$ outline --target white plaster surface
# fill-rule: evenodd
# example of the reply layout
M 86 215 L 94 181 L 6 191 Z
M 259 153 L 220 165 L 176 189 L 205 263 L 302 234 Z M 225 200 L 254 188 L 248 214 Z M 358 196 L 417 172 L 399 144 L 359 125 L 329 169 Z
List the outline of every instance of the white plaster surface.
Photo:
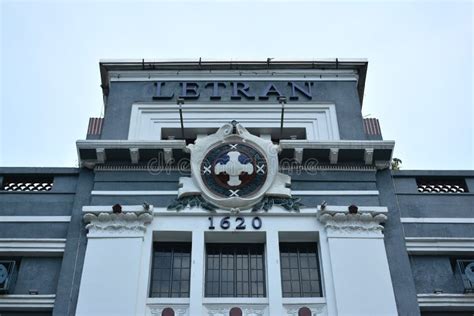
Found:
M 142 247 L 143 242 L 143 238 L 91 238 L 88 242 L 85 258 L 77 307 L 76 315 L 81 316 L 126 316 L 135 315 L 136 295 L 138 288 L 139 273 Z
M 377 315 L 379 316 L 398 315 L 393 290 L 383 239 L 379 238 L 347 238 L 328 238 L 329 250 L 331 258 L 333 278 L 334 283 L 338 316 L 358 316 Z

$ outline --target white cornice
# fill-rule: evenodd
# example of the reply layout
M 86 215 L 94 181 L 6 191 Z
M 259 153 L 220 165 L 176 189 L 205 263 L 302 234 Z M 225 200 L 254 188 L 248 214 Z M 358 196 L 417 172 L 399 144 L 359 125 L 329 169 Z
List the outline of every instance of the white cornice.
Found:
M 424 255 L 437 254 L 465 254 L 474 252 L 474 238 L 458 238 L 436 237 L 406 237 L 405 240 L 408 254 Z
M 264 211 L 260 212 L 242 211 L 238 215 L 243 216 L 275 217 L 288 217 L 292 218 L 297 217 L 315 217 L 320 207 L 315 205 L 311 206 L 302 207 L 299 212 L 290 212 L 282 207 L 280 206 L 273 206 L 270 211 L 266 212 Z M 180 217 L 196 217 L 209 216 L 209 211 L 196 207 L 192 209 L 188 207 L 178 212 L 171 212 L 163 207 L 154 207 L 154 216 L 159 217 L 179 216 Z M 387 210 L 385 207 L 371 206 L 358 207 L 360 211 L 368 211 L 375 212 L 379 209 L 382 213 Z M 342 213 L 348 206 L 327 206 L 326 209 L 341 210 Z M 230 215 L 229 211 L 225 210 L 216 210 L 212 215 Z
M 467 310 L 474 311 L 474 294 L 434 294 L 428 293 L 426 294 L 418 294 L 417 297 L 419 306 L 421 310 L 458 311 L 466 311 Z
M 35 222 L 35 223 L 42 222 L 70 222 L 71 216 L 0 216 L 0 222 L 10 222 L 14 223 Z
M 0 253 L 5 254 L 21 254 L 22 256 L 29 255 L 38 255 L 45 256 L 43 255 L 61 256 L 64 251 L 65 247 L 66 239 L 58 239 L 14 238 L 0 238 Z
M 373 166 L 368 165 L 352 164 L 346 164 L 330 165 L 320 164 L 313 167 L 300 166 L 296 165 L 292 166 L 284 166 L 280 165 L 279 172 L 304 172 L 327 171 L 346 171 L 369 172 L 373 172 L 377 169 Z M 124 172 L 131 171 L 148 171 L 150 166 L 144 165 L 137 165 L 123 164 L 121 165 L 99 165 L 95 166 L 94 171 L 101 171 Z M 165 171 L 169 172 L 174 171 L 182 171 L 190 174 L 190 169 L 178 166 L 168 166 L 163 166 L 154 168 L 154 171 Z
M 337 69 L 323 70 L 302 70 L 284 71 L 280 70 L 262 71 L 248 71 L 243 70 L 229 71 L 221 71 L 217 70 L 209 71 L 166 71 L 146 70 L 134 71 L 126 70 L 110 71 L 109 74 L 110 81 L 210 81 L 280 81 L 293 81 L 297 80 L 312 81 L 358 81 L 358 73 L 354 70 L 335 70 Z
M 132 140 L 134 141 L 122 140 L 79 140 L 75 142 L 78 149 L 93 149 L 100 148 L 109 149 L 107 148 L 116 149 L 124 148 L 126 149 L 130 148 L 151 149 L 166 149 L 164 148 L 182 149 L 186 148 L 186 144 L 185 140 L 162 140 L 142 141 Z
M 98 163 L 107 163 L 111 157 L 107 157 L 106 152 L 107 149 L 128 149 L 130 157 L 130 164 L 139 162 L 139 151 L 144 149 L 163 150 L 169 150 L 172 154 L 172 149 L 180 149 L 186 151 L 186 142 L 183 140 L 150 140 L 146 141 L 128 140 L 78 140 L 76 144 L 78 156 L 81 165 L 92 168 Z M 364 163 L 366 167 L 374 165 L 377 169 L 383 169 L 388 168 L 395 143 L 394 141 L 371 141 L 349 140 L 323 141 L 291 140 L 280 140 L 280 147 L 283 149 L 291 149 L 299 151 L 301 155 L 305 150 L 312 149 L 321 149 L 328 150 L 330 156 L 332 152 L 342 150 L 363 150 L 371 153 L 371 157 L 374 157 L 378 151 L 385 150 L 390 150 L 390 157 L 383 160 L 376 160 L 364 158 L 359 162 Z M 83 159 L 83 152 L 91 149 L 96 151 L 96 158 L 88 159 Z M 329 156 L 331 163 L 335 165 L 339 164 L 337 157 L 333 159 Z
M 35 311 L 33 312 L 52 310 L 54 306 L 55 300 L 56 295 L 52 294 L 44 295 L 39 294 L 37 295 L 18 295 L 0 295 L 0 310 L 21 311 Z
M 474 218 L 452 218 L 422 217 L 418 218 L 410 217 L 402 217 L 401 220 L 402 223 L 413 223 L 434 224 L 473 224 L 474 222 Z
M 280 145 L 283 149 L 288 148 L 294 148 L 317 149 L 329 149 L 333 148 L 344 149 L 364 149 L 368 148 L 375 149 L 387 149 L 392 150 L 395 145 L 395 141 L 386 140 L 382 141 L 374 140 L 375 141 L 359 140 L 348 140 L 326 141 L 318 141 L 296 140 L 281 140 Z
M 365 196 L 375 196 L 379 195 L 379 190 L 292 190 L 291 195 L 302 196 Z M 93 190 L 90 195 L 102 196 L 100 195 L 111 196 L 145 196 L 154 195 L 158 196 L 165 195 L 177 195 L 179 191 L 175 190 L 155 190 L 117 191 Z

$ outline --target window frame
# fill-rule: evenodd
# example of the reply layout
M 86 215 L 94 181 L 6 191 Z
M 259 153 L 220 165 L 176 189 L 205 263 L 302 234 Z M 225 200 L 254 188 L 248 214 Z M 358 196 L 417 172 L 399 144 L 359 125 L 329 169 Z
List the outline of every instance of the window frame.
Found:
M 153 242 L 150 287 L 148 295 L 149 298 L 188 298 L 190 297 L 192 254 L 192 246 L 191 242 L 166 242 L 157 241 Z M 160 270 L 160 268 L 156 268 L 155 263 L 157 252 L 159 247 L 171 249 L 171 256 L 169 268 L 170 272 L 170 275 L 167 282 L 169 283 L 167 292 L 157 291 L 154 291 L 154 284 L 164 281 L 155 277 L 155 270 Z M 188 278 L 186 279 L 173 280 L 174 273 L 175 255 L 178 249 L 188 254 L 189 261 L 187 267 L 183 267 L 183 263 L 182 261 L 179 268 L 181 276 L 184 269 L 188 269 Z M 178 296 L 172 294 L 178 293 L 173 291 L 173 283 L 178 281 L 180 291 Z M 187 291 L 183 292 L 181 282 L 187 282 Z M 157 289 L 160 289 L 160 285 L 158 285 Z M 155 294 L 159 292 L 159 295 Z M 163 294 L 167 293 L 167 295 Z
M 323 292 L 322 275 L 319 250 L 318 242 L 279 242 L 280 266 L 280 270 L 282 294 L 282 298 L 298 298 L 319 297 L 323 297 Z M 284 268 L 283 264 L 282 249 L 285 247 L 293 247 L 296 249 L 298 276 L 298 283 L 299 291 L 285 291 L 284 282 L 294 282 L 291 278 L 291 263 L 288 268 Z M 307 280 L 303 280 L 302 275 L 302 270 L 305 269 L 311 270 L 308 264 L 308 268 L 302 268 L 301 261 L 301 248 L 305 247 L 307 251 L 309 249 L 314 250 L 314 252 L 305 252 L 308 253 L 314 254 L 315 258 L 317 277 L 317 279 L 311 278 Z M 302 281 L 310 281 L 310 291 L 304 291 Z M 289 270 L 290 278 L 289 280 L 285 280 L 284 275 L 284 269 Z M 317 282 L 318 291 L 312 291 L 311 284 L 313 282 Z M 309 273 L 311 277 L 313 275 Z
M 227 298 L 231 297 L 236 298 L 263 298 L 267 297 L 266 258 L 265 243 L 232 243 L 228 244 L 220 243 L 206 243 L 205 248 L 205 263 L 204 286 L 204 297 L 209 298 Z M 224 248 L 231 249 L 233 250 L 232 289 L 232 295 L 222 295 L 222 253 Z M 211 295 L 209 292 L 209 284 L 216 281 L 209 281 L 208 277 L 211 270 L 216 270 L 209 268 L 209 247 L 216 247 L 219 255 L 218 272 L 218 291 L 217 295 Z M 238 281 L 237 274 L 238 271 L 246 271 L 242 268 L 238 270 L 237 263 L 237 251 L 235 251 L 247 248 L 247 269 L 248 277 L 247 281 Z M 256 262 L 257 268 L 253 269 L 251 261 L 252 259 L 252 255 L 261 255 L 261 270 L 258 266 L 258 262 Z M 238 284 L 239 282 L 243 284 L 247 283 L 247 291 L 248 295 L 242 295 L 238 294 Z M 256 280 L 257 295 L 253 294 L 253 290 L 252 283 L 253 283 L 252 272 L 256 272 Z M 262 287 L 262 293 L 259 292 L 259 283 Z M 258 272 L 261 272 L 261 280 L 258 273 Z

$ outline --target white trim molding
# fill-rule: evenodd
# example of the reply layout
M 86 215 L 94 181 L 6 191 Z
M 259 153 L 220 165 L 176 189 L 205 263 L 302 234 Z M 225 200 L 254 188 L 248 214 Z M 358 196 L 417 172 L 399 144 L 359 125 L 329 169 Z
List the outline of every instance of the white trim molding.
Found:
M 432 218 L 422 217 L 418 218 L 410 217 L 402 217 L 401 220 L 402 223 L 422 223 L 429 224 L 433 223 L 438 224 L 474 224 L 474 218 Z
M 17 311 L 45 311 L 52 310 L 54 306 L 55 300 L 56 295 L 54 294 L 40 295 L 42 294 L 34 295 L 0 295 L 0 310 Z
M 10 222 L 14 223 L 19 222 L 17 223 L 24 222 L 36 222 L 34 223 L 41 222 L 66 222 L 64 223 L 70 222 L 71 216 L 0 216 L 0 222 Z
M 457 311 L 455 310 L 464 311 L 468 310 L 470 311 L 474 311 L 474 294 L 443 294 L 445 293 L 435 294 L 430 293 L 424 294 L 417 294 L 418 303 L 421 310 L 445 311 Z
M 109 71 L 109 77 L 111 82 L 118 81 L 138 81 L 142 82 L 157 81 L 197 81 L 202 83 L 215 80 L 226 81 L 268 81 L 272 82 L 298 81 L 358 81 L 359 77 L 356 71 L 352 69 L 329 69 L 295 70 L 287 71 L 272 69 L 271 72 L 267 71 L 261 71 L 257 70 L 247 71 L 239 69 L 234 71 L 228 71 L 216 70 L 203 72 L 201 71 L 181 71 L 177 73 L 176 71 L 166 71 L 162 70 L 158 71 L 148 70 L 132 71 L 128 70 L 120 71 L 117 70 Z
M 408 253 L 414 255 L 448 254 L 459 254 L 474 253 L 474 238 L 460 238 L 438 237 L 406 237 L 405 240 Z
M 335 196 L 339 195 L 344 196 L 356 196 L 360 195 L 367 196 L 375 196 L 379 195 L 379 190 L 294 190 L 290 192 L 292 195 L 309 196 L 326 196 L 328 195 Z M 179 191 L 175 190 L 152 190 L 130 191 L 126 190 L 122 191 L 117 191 L 93 190 L 90 195 L 103 196 L 101 195 L 110 196 L 137 196 L 160 195 L 177 195 Z
M 0 238 L 0 253 L 5 254 L 21 254 L 22 256 L 29 255 L 46 255 L 61 256 L 65 249 L 66 239 L 62 239 L 30 238 Z
M 271 103 L 252 102 L 243 104 L 238 104 L 230 102 L 222 102 L 218 104 L 208 103 L 196 103 L 188 102 L 181 107 L 187 128 L 218 128 L 227 123 L 232 119 L 236 120 L 246 128 L 280 128 L 281 114 L 281 105 L 275 102 Z M 313 102 L 309 103 L 297 104 L 292 103 L 285 105 L 285 128 L 305 128 L 307 139 L 315 141 L 336 141 L 340 139 L 335 104 L 329 103 Z M 161 140 L 162 128 L 179 128 L 180 122 L 176 103 L 133 103 L 131 115 L 128 140 Z

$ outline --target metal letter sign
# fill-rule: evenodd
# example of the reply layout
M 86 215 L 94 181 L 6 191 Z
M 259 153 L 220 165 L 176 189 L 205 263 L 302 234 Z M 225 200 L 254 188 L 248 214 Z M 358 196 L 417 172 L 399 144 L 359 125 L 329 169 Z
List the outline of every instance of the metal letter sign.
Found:
M 279 97 L 285 97 L 296 102 L 300 96 L 307 100 L 312 100 L 312 90 L 313 82 L 309 81 L 293 81 L 289 82 L 283 81 L 265 82 L 267 81 L 252 82 L 230 81 L 231 82 L 215 81 L 209 82 L 205 81 L 181 82 L 168 82 L 160 81 L 154 83 L 152 100 L 157 101 L 168 101 L 174 98 L 180 98 L 188 100 L 195 100 L 202 99 L 216 101 L 223 99 L 236 101 L 244 99 L 247 100 L 254 100 L 258 96 L 258 100 L 268 100 L 275 99 Z

